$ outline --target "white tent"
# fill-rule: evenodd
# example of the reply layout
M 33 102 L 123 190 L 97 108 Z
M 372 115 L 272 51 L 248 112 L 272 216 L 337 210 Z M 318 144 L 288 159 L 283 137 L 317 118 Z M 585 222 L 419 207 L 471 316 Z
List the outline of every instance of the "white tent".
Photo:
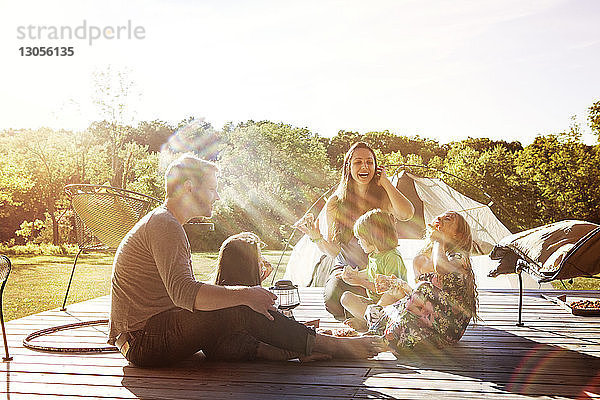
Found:
M 439 179 L 433 178 L 420 178 L 403 171 L 393 177 L 392 182 L 415 204 L 415 215 L 411 221 L 398 223 L 399 248 L 409 273 L 409 283 L 414 283 L 412 272 L 412 260 L 424 243 L 421 238 L 424 231 L 425 223 L 430 221 L 436 216 L 450 210 L 459 212 L 467 221 L 471 228 L 475 247 L 481 255 L 473 255 L 472 262 L 478 287 L 483 288 L 515 288 L 519 286 L 516 277 L 504 275 L 495 279 L 487 276 L 497 262 L 491 260 L 487 255 L 495 244 L 511 233 L 497 218 L 488 205 L 482 204 L 458 192 Z M 331 269 L 332 259 L 321 252 L 315 244 L 305 235 L 295 245 L 290 257 L 284 277 L 301 286 L 322 286 Z M 321 211 L 318 217 L 321 233 L 326 237 L 327 229 L 324 210 Z M 540 288 L 538 283 L 528 277 L 524 282 L 525 288 Z

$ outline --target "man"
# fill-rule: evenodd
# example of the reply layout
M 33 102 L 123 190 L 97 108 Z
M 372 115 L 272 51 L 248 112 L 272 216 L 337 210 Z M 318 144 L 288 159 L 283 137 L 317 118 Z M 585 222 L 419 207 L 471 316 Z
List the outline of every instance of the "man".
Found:
M 192 271 L 190 246 L 182 225 L 194 217 L 211 216 L 213 203 L 219 199 L 217 188 L 218 166 L 191 155 L 183 155 L 169 165 L 165 173 L 166 201 L 141 219 L 122 241 L 115 256 L 112 280 L 109 343 L 116 345 L 128 361 L 140 366 L 156 366 L 167 365 L 186 358 L 200 350 L 210 354 L 222 352 L 224 347 L 241 347 L 225 358 L 249 360 L 259 357 L 271 358 L 273 349 L 284 351 L 288 358 L 319 355 L 334 357 L 353 357 L 368 358 L 383 349 L 380 339 L 370 337 L 352 338 L 338 338 L 317 334 L 312 330 L 278 313 L 274 305 L 276 296 L 260 286 L 247 287 L 218 286 L 196 281 Z

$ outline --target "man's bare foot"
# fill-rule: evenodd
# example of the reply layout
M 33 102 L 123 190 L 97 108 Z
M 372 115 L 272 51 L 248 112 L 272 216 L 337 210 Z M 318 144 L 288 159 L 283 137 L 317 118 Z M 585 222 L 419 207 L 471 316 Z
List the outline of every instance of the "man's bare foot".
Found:
M 283 349 L 261 342 L 259 342 L 257 350 L 257 357 L 258 359 L 274 361 L 284 361 L 297 358 L 301 356 L 301 354 L 288 350 Z
M 368 329 L 366 322 L 364 319 L 360 319 L 355 317 L 352 317 L 345 320 L 344 323 L 345 324 L 351 328 L 359 332 L 366 332 Z
M 316 338 L 314 351 L 330 354 L 333 358 L 352 359 L 365 359 L 376 356 L 380 352 L 384 351 L 388 348 L 380 337 L 376 336 L 342 337 L 335 337 L 317 334 Z
M 260 341 L 257 350 L 257 358 L 260 359 L 272 361 L 285 361 L 294 359 L 298 359 L 302 362 L 325 361 L 332 359 L 332 355 L 327 353 L 321 353 L 314 351 L 309 355 L 307 356 L 288 350 L 286 350 L 261 342 Z
M 326 361 L 333 359 L 332 358 L 330 354 L 314 352 L 314 350 L 310 355 L 306 356 L 302 356 L 298 359 L 302 362 Z

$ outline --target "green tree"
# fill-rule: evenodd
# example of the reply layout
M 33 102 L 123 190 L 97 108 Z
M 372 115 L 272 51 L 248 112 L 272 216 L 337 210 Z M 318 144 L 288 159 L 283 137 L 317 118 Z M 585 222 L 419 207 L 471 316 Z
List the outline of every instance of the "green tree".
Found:
M 135 143 L 128 143 L 126 150 L 130 156 L 126 169 L 126 177 L 128 182 L 128 189 L 151 196 L 158 199 L 164 198 L 164 176 L 159 170 L 159 153 L 155 152 L 148 152 L 148 146 L 142 146 Z
M 0 242 L 7 242 L 14 238 L 14 233 L 20 226 L 23 221 L 35 219 L 38 204 L 31 198 L 29 194 L 34 187 L 34 183 L 26 168 L 25 164 L 20 154 L 16 153 L 14 147 L 14 136 L 18 134 L 14 131 L 3 131 L 0 136 Z
M 598 136 L 600 142 L 600 101 L 593 103 L 588 109 L 588 120 L 590 127 L 594 133 Z
M 508 142 L 501 140 L 492 140 L 488 138 L 472 138 L 470 137 L 460 142 L 480 152 L 493 149 L 499 146 L 506 149 L 506 150 L 514 153 L 523 150 L 522 144 L 518 141 Z
M 326 146 L 329 162 L 332 167 L 336 169 L 340 169 L 342 165 L 344 155 L 353 143 L 358 141 L 362 141 L 363 137 L 359 133 L 353 132 L 349 132 L 341 130 L 336 135 L 329 139 L 324 139 L 323 141 Z
M 149 152 L 160 152 L 162 145 L 166 143 L 171 135 L 175 131 L 174 127 L 163 121 L 157 120 L 151 121 L 141 121 L 132 131 L 128 139 L 142 146 L 147 146 Z
M 341 168 L 344 155 L 353 143 L 359 141 L 363 141 L 367 143 L 374 149 L 379 150 L 381 154 L 398 153 L 404 156 L 411 154 L 418 155 L 425 163 L 435 156 L 445 156 L 446 149 L 433 140 L 420 138 L 419 136 L 409 137 L 397 135 L 386 130 L 369 132 L 363 135 L 353 132 L 340 131 L 326 143 L 328 156 L 332 166 L 337 169 Z
M 225 127 L 222 139 L 224 144 L 219 161 L 222 169 L 222 205 L 214 221 L 225 236 L 243 230 L 253 230 L 269 243 L 279 246 L 283 238 L 289 230 L 289 225 L 302 215 L 309 205 L 320 196 L 323 191 L 335 183 L 336 175 L 329 167 L 325 148 L 317 136 L 308 130 L 281 123 L 247 121 L 236 126 L 230 125 Z
M 412 165 L 424 165 L 426 164 L 421 156 L 417 154 L 410 154 L 404 155 L 399 151 L 384 154 L 380 151 L 376 149 L 375 151 L 378 161 L 382 165 L 390 166 L 387 171 L 387 176 L 392 176 L 399 171 L 403 169 L 410 172 L 414 172 L 420 176 L 421 176 L 428 171 L 419 168 L 400 166 L 393 166 L 397 165 L 407 164 Z
M 598 152 L 598 148 L 585 145 L 581 140 L 581 134 L 578 126 L 574 125 L 569 132 L 556 135 L 538 136 L 521 154 L 517 162 L 517 172 L 537 187 L 540 194 L 537 198 L 542 219 L 547 223 L 565 219 L 579 219 L 594 222 L 600 222 L 600 156 Z
M 130 142 L 135 135 L 134 130 L 131 126 L 135 112 L 133 103 L 139 96 L 135 84 L 129 77 L 127 71 L 115 71 L 111 67 L 94 74 L 95 88 L 95 96 L 93 100 L 102 121 L 93 123 L 89 129 L 99 143 L 104 143 L 110 164 L 111 170 L 110 185 L 118 187 L 126 188 L 127 180 L 126 161 L 133 155 L 124 151 L 126 144 Z
M 74 136 L 72 132 L 62 130 L 56 131 L 46 128 L 41 128 L 35 131 L 29 130 L 23 130 L 16 133 L 12 139 L 11 145 L 19 159 L 22 167 L 27 177 L 32 183 L 28 201 L 35 204 L 39 204 L 39 208 L 36 210 L 38 215 L 46 215 L 51 220 L 52 228 L 52 242 L 56 245 L 60 244 L 61 240 L 59 233 L 58 216 L 66 206 L 66 197 L 63 190 L 65 185 L 70 182 L 75 173 L 75 165 L 71 145 Z

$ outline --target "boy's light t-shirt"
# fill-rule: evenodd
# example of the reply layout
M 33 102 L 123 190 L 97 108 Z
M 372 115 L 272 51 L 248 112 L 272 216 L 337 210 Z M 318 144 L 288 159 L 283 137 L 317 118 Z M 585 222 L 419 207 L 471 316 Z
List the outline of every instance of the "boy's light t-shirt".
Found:
M 407 279 L 407 271 L 400 253 L 397 248 L 395 248 L 390 250 L 382 252 L 374 252 L 369 254 L 368 261 L 367 274 L 369 281 L 374 282 L 376 274 L 389 275 L 387 276 L 393 275 L 406 281 Z M 378 301 L 381 295 L 371 291 L 367 291 L 369 297 L 374 301 Z

